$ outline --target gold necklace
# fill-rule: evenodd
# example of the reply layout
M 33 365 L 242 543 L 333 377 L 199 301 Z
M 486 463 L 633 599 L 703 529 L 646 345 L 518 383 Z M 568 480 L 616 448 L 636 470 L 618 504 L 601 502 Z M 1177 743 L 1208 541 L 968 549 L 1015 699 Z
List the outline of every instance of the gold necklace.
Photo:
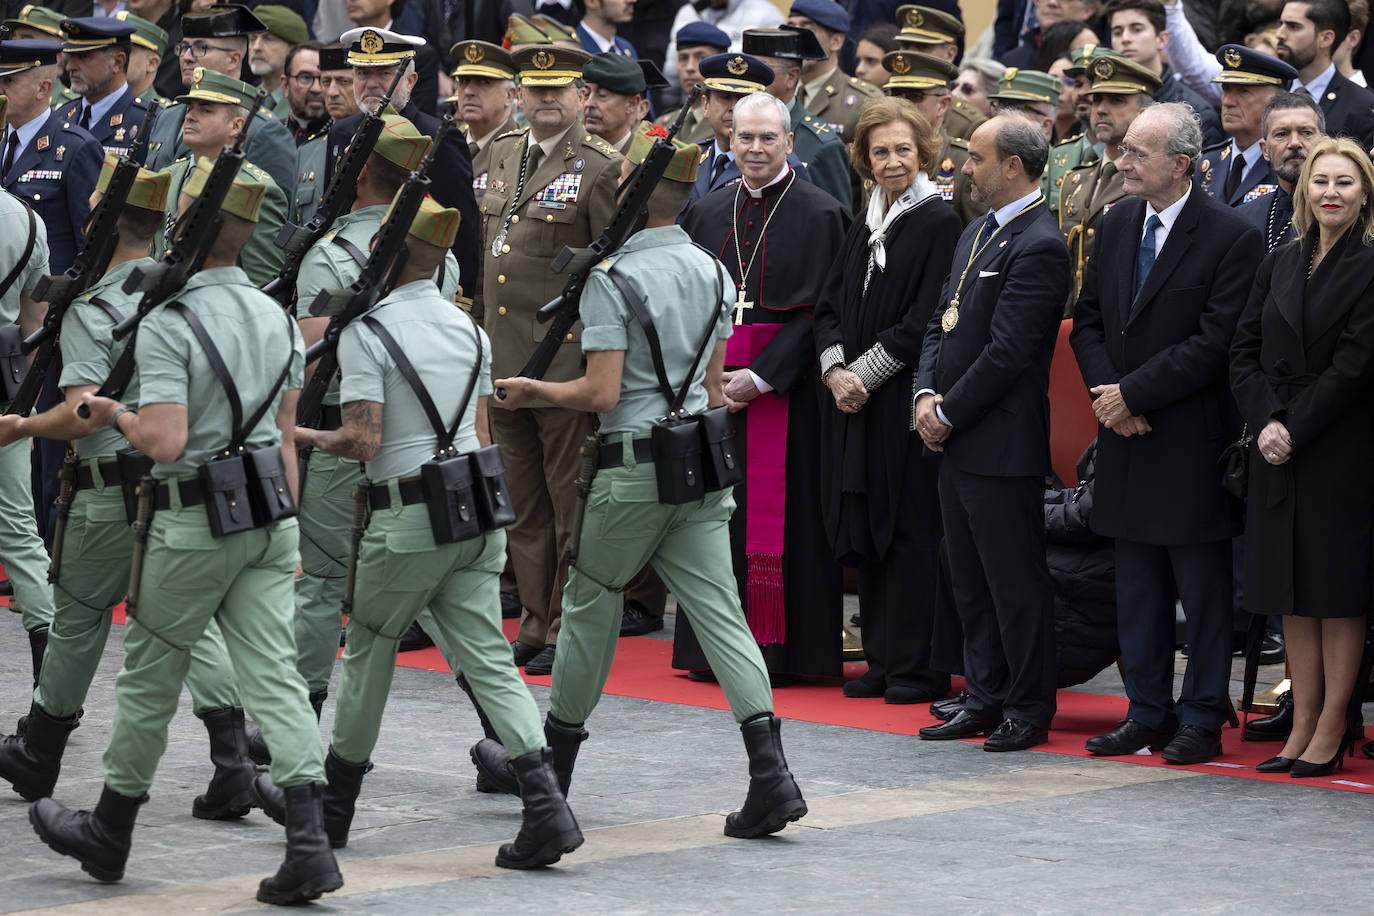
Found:
M 986 242 L 979 246 L 983 231 L 986 227 L 986 220 L 980 228 L 973 244 L 971 253 L 958 281 L 955 293 L 941 319 L 942 330 L 946 333 L 951 333 L 959 321 L 959 305 L 965 280 L 973 262 L 996 238 L 1004 227 L 1044 203 L 1043 196 L 1034 203 L 1015 214 L 1005 225 L 999 225 Z

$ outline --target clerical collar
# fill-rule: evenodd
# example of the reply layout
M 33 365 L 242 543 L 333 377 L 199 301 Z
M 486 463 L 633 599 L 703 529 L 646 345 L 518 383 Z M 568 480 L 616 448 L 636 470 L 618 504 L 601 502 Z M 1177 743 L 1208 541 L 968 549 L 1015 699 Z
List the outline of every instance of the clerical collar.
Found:
M 552 156 L 563 138 L 567 136 L 572 129 L 578 125 L 577 119 L 563 132 L 542 141 L 535 141 L 532 129 L 528 135 L 527 151 L 536 145 L 540 146 L 546 159 Z
M 792 171 L 790 165 L 784 161 L 783 167 L 778 174 L 761 188 L 757 190 L 751 188 L 741 177 L 741 185 L 744 191 L 752 198 L 757 199 L 763 197 L 768 188 L 775 186 L 786 179 Z

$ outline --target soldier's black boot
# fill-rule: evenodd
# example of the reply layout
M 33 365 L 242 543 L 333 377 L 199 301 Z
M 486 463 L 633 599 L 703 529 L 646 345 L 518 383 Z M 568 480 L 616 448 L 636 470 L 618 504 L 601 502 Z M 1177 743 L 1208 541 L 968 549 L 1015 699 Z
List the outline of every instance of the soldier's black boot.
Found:
M 463 674 L 459 673 L 456 677 L 457 684 L 470 700 L 478 716 L 486 739 L 498 743 L 500 739 L 484 709 L 478 701 L 470 685 Z M 476 789 L 480 792 L 518 794 L 513 782 L 507 783 L 499 783 L 493 780 L 476 760 L 477 749 L 475 745 L 470 751 L 470 756 L 474 756 L 474 762 L 477 767 Z
M 38 685 L 42 662 L 46 649 L 48 639 L 49 625 L 41 625 L 27 632 L 31 650 L 33 685 L 36 690 Z M 22 738 L 26 736 L 28 725 L 27 717 L 21 716 L 17 723 L 15 737 Z M 76 720 L 79 724 L 79 714 Z
M 495 861 L 498 866 L 513 869 L 533 869 L 556 863 L 564 853 L 572 852 L 583 843 L 583 836 L 561 790 L 553 765 L 554 751 L 547 747 L 513 759 L 512 763 L 518 776 L 523 804 L 521 828 L 515 840 L 500 847 Z
M 82 869 L 100 881 L 114 882 L 122 879 L 131 845 L 131 837 L 138 807 L 147 800 L 148 795 L 132 798 L 118 794 L 107 785 L 103 789 L 95 810 L 73 812 L 50 798 L 41 798 L 29 808 L 29 820 L 43 842 L 56 852 L 75 858 L 81 863 Z
M 68 738 L 78 721 L 76 716 L 56 720 L 35 703 L 31 703 L 31 709 L 26 719 L 27 727 L 25 736 L 10 736 L 0 739 L 0 776 L 10 782 L 14 790 L 29 802 L 51 795 L 59 775 L 62 758 Z
M 247 726 L 248 755 L 255 765 L 268 766 L 271 762 L 271 754 L 258 726 L 254 723 Z M 315 713 L 317 722 L 321 719 L 323 704 L 328 694 L 327 688 L 309 694 L 309 701 Z
M 326 783 L 323 796 L 324 826 L 332 848 L 345 848 L 364 774 L 372 770 L 372 763 L 352 764 L 339 757 L 330 746 L 325 759 Z M 258 804 L 273 821 L 286 825 L 286 803 L 284 791 L 273 783 L 268 774 L 259 774 L 253 783 L 253 791 Z
M 521 795 L 517 772 L 506 748 L 495 738 L 487 737 L 470 748 L 470 756 L 478 772 L 478 791 L 497 792 L 514 795 Z M 563 723 L 549 714 L 546 719 L 544 729 L 546 740 L 553 753 L 553 763 L 561 792 L 566 796 L 569 790 L 571 777 L 580 744 L 588 738 L 588 732 L 580 726 Z M 483 788 L 484 781 L 488 788 Z
M 558 779 L 559 789 L 566 798 L 569 792 L 571 779 L 580 744 L 589 738 L 588 731 L 579 724 L 562 723 L 550 713 L 546 717 L 544 728 L 545 736 L 553 755 L 552 763 Z
M 343 880 L 325 832 L 323 821 L 323 784 L 313 783 L 283 789 L 287 849 L 285 859 L 276 874 L 261 881 L 256 896 L 260 902 L 281 905 L 291 905 L 311 900 L 343 886 Z
M 209 711 L 202 716 L 209 737 L 210 755 L 215 771 L 205 794 L 199 796 L 193 800 L 193 816 L 200 819 L 223 820 L 239 818 L 248 814 L 253 805 L 252 783 L 257 771 L 249 756 L 243 708 L 235 706 Z
M 750 781 L 746 798 L 741 810 L 727 816 L 724 832 L 727 836 L 739 838 L 754 838 L 778 832 L 790 822 L 798 820 L 807 813 L 806 803 L 787 766 L 780 739 L 780 720 L 770 714 L 761 714 L 742 723 L 741 730 L 749 759 Z

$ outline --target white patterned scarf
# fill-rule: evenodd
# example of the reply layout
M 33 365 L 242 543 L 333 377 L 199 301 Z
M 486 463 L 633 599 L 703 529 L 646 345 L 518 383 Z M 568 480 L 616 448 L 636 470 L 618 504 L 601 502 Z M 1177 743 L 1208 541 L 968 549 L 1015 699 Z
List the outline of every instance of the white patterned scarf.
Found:
M 870 233 L 869 243 L 870 249 L 869 265 L 865 283 L 865 291 L 874 266 L 881 270 L 885 269 L 886 260 L 885 245 L 886 233 L 900 217 L 933 196 L 938 196 L 939 192 L 934 183 L 922 170 L 908 189 L 884 212 L 887 192 L 880 186 L 873 189 L 867 209 L 866 223 Z

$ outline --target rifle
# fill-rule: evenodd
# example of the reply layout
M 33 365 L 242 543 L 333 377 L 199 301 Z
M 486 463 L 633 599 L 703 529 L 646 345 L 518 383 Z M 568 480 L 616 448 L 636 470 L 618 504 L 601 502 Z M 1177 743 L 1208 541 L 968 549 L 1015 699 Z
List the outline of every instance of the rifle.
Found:
M 49 303 L 42 326 L 22 342 L 23 353 L 34 353 L 28 372 L 6 413 L 24 416 L 32 410 L 47 376 L 55 364 L 61 324 L 70 305 L 105 274 L 119 239 L 117 220 L 137 177 L 139 166 L 137 159 L 152 125 L 157 106 L 150 104 L 133 145 L 120 157 L 101 201 L 90 214 L 82 248 L 71 266 L 61 275 L 49 275 L 42 278 L 34 289 L 33 299 Z
M 213 166 L 200 196 L 195 199 L 175 226 L 175 237 L 161 260 L 149 269 L 135 268 L 123 284 L 123 292 L 130 294 L 142 291 L 136 311 L 113 328 L 112 335 L 116 341 L 132 335 L 141 322 L 153 309 L 169 300 L 183 288 L 189 276 L 198 271 L 217 238 L 223 222 L 221 207 L 245 159 L 244 147 L 252 117 L 245 121 L 233 144 L 223 147 Z M 132 378 L 135 368 L 135 348 L 131 340 L 98 391 L 96 396 L 117 399 L 123 394 Z M 251 110 L 256 111 L 267 97 L 261 89 Z M 89 408 L 83 403 L 76 412 L 84 419 L 89 417 Z
M 570 275 L 560 295 L 539 309 L 537 319 L 542 323 L 549 323 L 548 331 L 518 375 L 522 377 L 541 378 L 553 361 L 572 327 L 579 319 L 580 298 L 591 268 L 622 246 L 643 224 L 646 217 L 648 200 L 661 178 L 674 153 L 673 140 L 681 130 L 689 113 L 705 89 L 700 84 L 691 90 L 675 121 L 664 136 L 656 139 L 649 152 L 621 188 L 619 204 L 609 223 L 589 247 L 580 249 L 564 248 L 551 264 L 554 273 L 566 273 Z M 496 390 L 497 399 L 504 399 L 506 393 L 504 387 Z
M 424 157 L 402 187 L 387 218 L 382 224 L 374 241 L 372 251 L 358 278 L 345 290 L 320 290 L 310 308 L 311 315 L 333 314 L 322 338 L 306 352 L 305 363 L 320 360 L 298 401 L 297 422 L 300 426 L 317 427 L 320 421 L 324 397 L 338 369 L 337 345 L 344 328 L 351 322 L 364 314 L 391 291 L 407 260 L 405 238 L 431 184 L 428 171 L 438 150 L 454 123 L 451 115 L 446 115 Z
M 406 69 L 398 68 L 397 74 L 375 113 L 365 111 L 355 134 L 335 166 L 332 178 L 324 193 L 312 218 L 303 227 L 288 223 L 281 228 L 274 243 L 286 253 L 281 272 L 261 290 L 288 308 L 296 295 L 296 284 L 305 253 L 327 234 L 334 221 L 352 207 L 359 173 L 375 146 L 383 126 L 383 112 L 390 106 L 392 97 Z

